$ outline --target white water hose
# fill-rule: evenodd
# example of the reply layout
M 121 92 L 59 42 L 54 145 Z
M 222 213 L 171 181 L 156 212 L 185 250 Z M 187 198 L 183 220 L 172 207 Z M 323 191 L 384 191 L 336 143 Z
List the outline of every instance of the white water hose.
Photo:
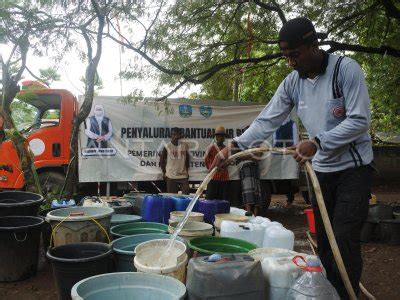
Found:
M 350 282 L 349 277 L 346 271 L 341 254 L 338 247 L 329 218 L 323 198 L 322 192 L 318 180 L 310 162 L 308 160 L 305 164 L 305 168 L 311 179 L 320 213 L 322 218 L 325 230 L 334 256 L 337 265 L 342 279 L 350 299 L 356 300 L 357 298 Z M 295 153 L 295 150 L 289 150 L 284 148 L 264 147 L 249 149 L 237 153 L 229 157 L 225 162 L 226 165 L 239 158 L 253 154 L 258 154 L 268 152 L 285 155 L 291 155 Z M 216 167 L 210 171 L 197 190 L 195 196 L 199 197 L 206 187 L 209 182 L 213 177 L 218 168 Z

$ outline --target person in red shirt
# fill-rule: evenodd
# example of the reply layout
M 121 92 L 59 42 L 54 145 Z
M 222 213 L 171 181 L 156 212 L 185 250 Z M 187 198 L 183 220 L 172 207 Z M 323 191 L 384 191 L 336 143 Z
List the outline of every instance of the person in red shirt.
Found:
M 206 193 L 206 199 L 215 200 L 228 200 L 229 186 L 229 174 L 227 169 L 223 169 L 216 172 L 212 180 L 208 183 Z M 207 148 L 205 156 L 205 164 L 208 170 L 210 171 L 215 167 L 214 160 L 219 151 L 225 148 L 224 142 L 226 135 L 225 128 L 222 126 L 217 126 L 215 130 L 215 141 Z

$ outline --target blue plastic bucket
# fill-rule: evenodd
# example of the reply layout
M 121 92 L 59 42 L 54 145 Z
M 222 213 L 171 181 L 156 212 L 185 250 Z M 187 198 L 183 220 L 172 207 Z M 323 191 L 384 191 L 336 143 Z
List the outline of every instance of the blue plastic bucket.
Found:
M 137 271 L 133 263 L 134 255 L 135 257 L 134 251 L 137 245 L 144 242 L 157 239 L 167 239 L 172 236 L 169 234 L 161 234 L 140 234 L 132 236 L 123 237 L 113 241 L 112 243 L 112 247 L 115 254 L 116 270 L 118 272 L 122 272 Z M 178 241 L 184 242 L 183 238 L 177 237 Z
M 132 272 L 121 272 L 119 273 L 112 273 L 95 276 L 82 280 L 74 285 L 71 291 L 71 296 L 73 300 L 91 300 L 128 299 L 165 300 L 177 300 L 184 299 L 186 292 L 186 288 L 184 284 L 172 277 L 155 274 Z

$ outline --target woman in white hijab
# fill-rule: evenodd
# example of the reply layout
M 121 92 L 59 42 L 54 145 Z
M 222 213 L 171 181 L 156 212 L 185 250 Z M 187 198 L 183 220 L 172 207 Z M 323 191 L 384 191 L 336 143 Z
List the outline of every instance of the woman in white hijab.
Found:
M 85 134 L 88 136 L 87 147 L 92 148 L 108 148 L 108 142 L 112 136 L 112 125 L 110 119 L 105 116 L 104 108 L 103 105 L 96 104 L 94 108 L 94 115 L 86 119 L 85 126 Z

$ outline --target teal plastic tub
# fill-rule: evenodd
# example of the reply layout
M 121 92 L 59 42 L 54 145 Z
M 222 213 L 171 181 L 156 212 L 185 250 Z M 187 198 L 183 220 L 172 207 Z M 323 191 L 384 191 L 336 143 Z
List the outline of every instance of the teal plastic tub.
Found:
M 114 226 L 111 228 L 111 232 L 113 239 L 116 239 L 122 237 L 135 235 L 139 234 L 162 233 L 168 233 L 168 226 L 164 224 L 160 223 L 148 222 L 138 222 L 134 223 L 131 223 Z
M 139 222 L 142 220 L 142 217 L 137 215 L 121 214 L 113 214 L 111 218 L 111 227 L 118 225 L 130 223 Z
M 217 237 L 213 236 L 209 237 L 203 237 L 195 238 L 187 242 L 188 245 L 192 251 L 196 251 L 200 255 L 208 255 L 216 253 L 224 254 L 241 253 L 246 253 L 257 248 L 257 245 L 243 240 L 233 238 L 221 237 Z
M 155 234 L 141 234 L 130 236 L 122 237 L 117 239 L 112 242 L 113 251 L 115 255 L 116 271 L 119 272 L 123 272 L 136 271 L 133 261 L 135 256 L 134 251 L 137 245 L 144 242 L 157 239 L 167 239 L 172 238 L 170 234 L 157 233 Z M 177 237 L 178 241 L 184 242 L 183 238 Z
M 133 272 L 123 272 L 119 273 L 112 273 L 95 276 L 82 280 L 74 285 L 71 291 L 71 296 L 73 300 L 91 300 L 128 299 L 165 300 L 177 300 L 184 299 L 186 293 L 186 289 L 185 285 L 176 279 L 166 276 L 156 274 Z

